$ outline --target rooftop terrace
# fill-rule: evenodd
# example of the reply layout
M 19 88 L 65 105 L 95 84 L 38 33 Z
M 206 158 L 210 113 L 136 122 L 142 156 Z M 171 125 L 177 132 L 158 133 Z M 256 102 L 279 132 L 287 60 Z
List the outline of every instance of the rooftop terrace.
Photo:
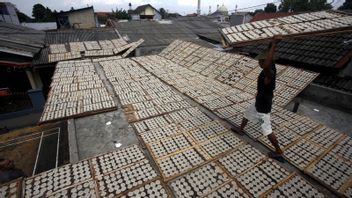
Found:
M 83 117 L 87 112 L 93 114 L 110 111 L 123 114 L 104 127 L 115 126 L 116 119 L 124 119 L 124 131 L 136 137 L 137 141 L 115 142 L 122 144 L 124 148 L 101 154 L 85 153 L 83 160 L 1 186 L 0 191 L 4 196 L 13 195 L 28 197 L 89 197 L 236 197 L 320 197 L 351 196 L 352 161 L 351 154 L 352 139 L 347 135 L 304 116 L 290 112 L 283 108 L 318 75 L 314 73 L 282 65 L 277 65 L 278 73 L 276 94 L 272 116 L 272 124 L 285 153 L 286 163 L 282 164 L 266 157 L 265 152 L 272 148 L 266 139 L 262 136 L 258 125 L 250 123 L 245 130 L 246 136 L 238 136 L 228 128 L 238 125 L 246 107 L 253 102 L 256 89 L 255 80 L 260 71 L 256 60 L 240 55 L 225 53 L 202 47 L 193 43 L 177 40 L 171 44 L 158 55 L 130 58 L 114 57 L 60 62 L 57 67 L 48 100 L 41 121 L 46 122 L 75 118 L 75 132 L 93 134 L 94 128 L 87 124 L 92 117 Z M 99 137 L 99 141 L 112 140 L 111 131 L 99 126 L 94 134 Z

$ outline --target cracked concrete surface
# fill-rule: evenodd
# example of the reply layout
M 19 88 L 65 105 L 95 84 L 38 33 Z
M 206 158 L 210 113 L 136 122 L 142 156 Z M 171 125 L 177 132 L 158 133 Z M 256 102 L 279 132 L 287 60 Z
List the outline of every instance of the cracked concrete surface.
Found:
M 308 100 L 301 100 L 301 102 L 299 108 L 297 112 L 298 114 L 306 116 L 314 120 L 334 129 L 336 129 L 342 132 L 348 134 L 351 138 L 352 136 L 352 115 L 349 113 L 339 110 Z M 290 103 L 287 107 L 286 109 L 291 110 L 293 109 L 293 103 Z
M 104 113 L 86 117 L 75 119 L 75 124 L 77 141 L 78 153 L 80 160 L 95 156 L 96 155 L 112 151 L 116 149 L 115 143 L 119 143 L 122 145 L 118 148 L 123 148 L 133 144 L 138 144 L 138 140 L 132 128 L 124 118 L 124 114 L 121 110 L 117 110 L 112 112 Z

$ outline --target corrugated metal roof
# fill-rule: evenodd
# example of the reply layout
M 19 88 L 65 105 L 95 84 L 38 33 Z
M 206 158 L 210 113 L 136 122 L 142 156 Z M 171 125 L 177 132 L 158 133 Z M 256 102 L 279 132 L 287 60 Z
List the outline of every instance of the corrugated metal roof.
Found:
M 169 23 L 161 23 L 154 21 L 137 21 L 123 22 L 111 21 L 112 25 L 117 29 L 122 36 L 127 35 L 132 41 L 136 41 L 142 37 L 145 41 L 141 46 L 164 46 L 169 44 L 175 40 L 178 39 L 190 41 L 199 40 L 197 34 L 201 34 L 205 37 L 209 37 L 220 41 L 220 36 L 217 24 L 203 17 L 184 17 L 173 20 Z
M 95 29 L 77 30 L 60 30 L 48 32 L 46 32 L 45 39 L 45 43 L 46 45 L 53 44 L 59 44 L 71 42 L 87 41 L 102 40 L 110 40 L 119 38 L 114 28 L 95 28 Z
M 28 57 L 32 57 L 41 50 L 44 44 L 44 40 L 45 34 L 44 32 L 21 26 L 2 22 L 0 22 L 0 46 L 3 51 L 4 52 L 24 56 Z
M 169 44 L 176 39 L 180 39 L 189 40 L 197 39 L 197 35 L 193 33 L 190 29 L 186 28 L 178 23 L 166 24 L 161 24 L 157 22 L 153 21 L 140 21 L 120 22 L 112 21 L 113 24 L 122 36 L 127 35 L 131 41 L 136 41 L 142 38 L 146 41 L 141 46 L 163 46 Z
M 185 27 L 189 29 L 194 33 L 201 36 L 217 42 L 220 43 L 221 41 L 221 36 L 219 30 L 220 26 L 209 18 L 207 17 L 181 17 L 174 20 L 178 22 L 181 24 Z

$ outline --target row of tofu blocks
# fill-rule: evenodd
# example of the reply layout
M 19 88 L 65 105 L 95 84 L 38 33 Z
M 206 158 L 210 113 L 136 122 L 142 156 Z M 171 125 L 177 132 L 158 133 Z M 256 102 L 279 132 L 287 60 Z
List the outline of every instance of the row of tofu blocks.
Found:
M 138 146 L 134 145 L 126 148 L 78 162 L 79 163 L 65 165 L 27 178 L 0 186 L 0 193 L 1 197 L 113 197 L 125 195 L 127 197 L 133 197 L 145 193 L 144 195 L 150 197 L 154 196 L 161 197 L 169 197 L 162 183 L 158 180 L 158 175 L 144 155 L 142 150 Z
M 86 43 L 91 43 L 89 44 L 93 46 L 86 49 L 88 50 L 86 50 L 71 48 L 71 51 L 66 51 L 65 44 L 52 44 L 55 46 L 49 45 L 54 49 L 61 49 L 59 50 L 52 50 L 56 53 L 51 52 L 53 53 L 48 54 L 48 61 L 51 62 L 56 62 L 66 60 L 77 59 L 85 57 L 94 57 L 109 56 L 116 55 L 120 53 L 125 50 L 127 50 L 122 56 L 122 57 L 126 57 L 128 55 L 134 50 L 142 43 L 145 41 L 141 39 L 137 41 L 130 43 L 126 43 L 122 45 L 117 47 L 112 45 L 113 46 L 107 47 L 101 47 L 100 49 L 99 45 L 93 44 L 95 41 L 83 42 Z M 81 51 L 76 51 L 76 50 L 80 50 Z
M 51 62 L 56 62 L 66 60 L 76 59 L 83 58 L 82 54 L 79 52 L 63 52 L 65 53 L 49 54 L 48 57 L 48 61 Z M 120 49 L 114 48 L 116 49 L 110 49 L 96 50 L 84 51 L 84 57 L 93 57 L 98 56 L 96 57 L 103 56 L 111 56 L 115 54 L 119 54 L 122 51 L 128 48 L 126 44 L 126 47 L 118 48 Z
M 82 61 L 70 61 L 58 63 L 56 70 L 54 74 L 48 99 L 45 106 L 44 111 L 40 120 L 41 122 L 48 121 L 90 112 L 98 111 L 104 109 L 110 109 L 116 107 L 116 105 L 111 95 L 107 91 L 102 81 L 96 72 L 93 63 L 89 60 L 84 60 Z
M 52 54 L 70 52 L 77 52 L 95 50 L 103 50 L 119 48 L 123 46 L 129 44 L 123 39 L 114 39 L 112 40 L 91 41 L 77 42 L 71 42 L 67 44 L 52 44 L 49 46 L 51 55 Z
M 330 12 L 323 11 L 323 12 L 301 14 L 274 19 L 265 20 L 253 22 L 235 26 L 224 28 L 221 31 L 226 38 L 232 43 L 239 42 L 262 39 L 271 37 L 275 35 L 300 34 L 298 33 L 312 32 L 347 27 L 352 25 L 352 16 L 345 14 Z

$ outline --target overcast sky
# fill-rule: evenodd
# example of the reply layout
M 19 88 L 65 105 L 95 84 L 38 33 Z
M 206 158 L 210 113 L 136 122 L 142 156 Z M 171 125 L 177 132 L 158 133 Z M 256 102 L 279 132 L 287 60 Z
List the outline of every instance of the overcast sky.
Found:
M 197 0 L 149 0 L 151 1 L 143 0 L 6 0 L 15 4 L 19 10 L 25 13 L 30 16 L 32 15 L 32 8 L 34 4 L 39 3 L 43 4 L 45 7 L 49 7 L 51 10 L 55 10 L 59 11 L 61 10 L 66 11 L 73 7 L 76 9 L 84 7 L 93 5 L 96 12 L 101 11 L 111 11 L 112 8 L 122 8 L 127 10 L 130 2 L 132 3 L 132 8 L 136 8 L 137 6 L 150 3 L 153 6 L 158 9 L 162 7 L 171 12 L 177 12 L 183 15 L 192 13 L 196 12 L 197 6 Z M 229 10 L 234 10 L 236 5 L 238 9 L 245 8 L 257 5 L 264 4 L 271 2 L 278 2 L 278 0 L 212 0 L 201 0 L 201 12 L 208 14 L 210 5 L 213 13 L 215 11 L 218 4 L 220 5 L 224 4 Z M 334 6 L 341 5 L 345 0 L 334 0 Z M 263 8 L 264 6 L 245 10 L 250 11 L 257 9 Z M 328 0 L 329 3 L 333 0 Z M 277 5 L 280 3 L 276 3 Z

